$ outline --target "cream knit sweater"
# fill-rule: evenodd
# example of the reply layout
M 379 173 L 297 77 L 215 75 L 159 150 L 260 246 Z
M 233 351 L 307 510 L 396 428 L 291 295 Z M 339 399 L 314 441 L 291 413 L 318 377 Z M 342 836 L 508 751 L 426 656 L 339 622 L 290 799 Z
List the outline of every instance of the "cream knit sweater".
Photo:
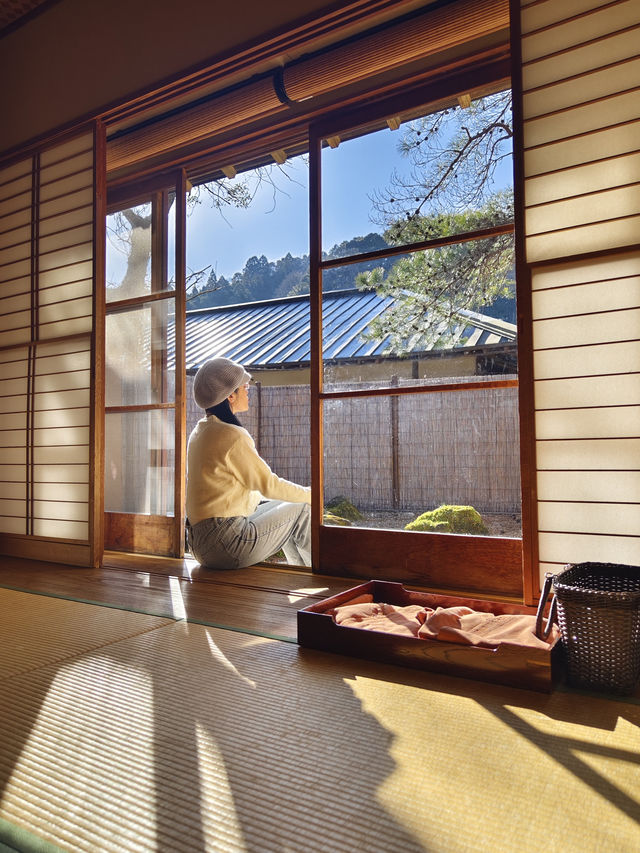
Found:
M 278 477 L 257 453 L 254 441 L 246 429 L 220 421 L 217 417 L 211 415 L 200 420 L 190 435 L 187 451 L 186 513 L 191 525 L 210 517 L 250 516 L 262 498 L 273 499 L 299 503 L 310 503 L 310 489 Z

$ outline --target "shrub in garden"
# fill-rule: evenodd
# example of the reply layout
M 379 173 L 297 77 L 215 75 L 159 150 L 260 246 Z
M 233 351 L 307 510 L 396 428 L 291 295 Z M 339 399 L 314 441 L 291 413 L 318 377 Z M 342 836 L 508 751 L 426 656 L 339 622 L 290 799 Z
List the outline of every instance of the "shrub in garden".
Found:
M 441 505 L 440 507 L 422 514 L 416 519 L 405 526 L 405 530 L 483 535 L 489 532 L 484 523 L 480 514 L 472 506 Z
M 361 520 L 363 516 L 351 501 L 343 495 L 341 495 L 331 499 L 325 506 L 325 510 L 328 515 L 332 515 L 349 522 Z

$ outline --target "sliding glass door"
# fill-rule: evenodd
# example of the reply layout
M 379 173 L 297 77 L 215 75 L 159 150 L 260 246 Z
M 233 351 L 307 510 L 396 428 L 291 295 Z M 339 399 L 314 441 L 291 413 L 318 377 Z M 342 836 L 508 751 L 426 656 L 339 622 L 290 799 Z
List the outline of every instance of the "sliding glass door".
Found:
M 177 259 L 181 256 L 184 200 L 180 187 L 160 190 L 110 211 L 107 218 L 105 404 L 105 548 L 180 557 L 183 543 L 182 496 L 184 478 L 182 444 L 184 391 L 182 263 Z

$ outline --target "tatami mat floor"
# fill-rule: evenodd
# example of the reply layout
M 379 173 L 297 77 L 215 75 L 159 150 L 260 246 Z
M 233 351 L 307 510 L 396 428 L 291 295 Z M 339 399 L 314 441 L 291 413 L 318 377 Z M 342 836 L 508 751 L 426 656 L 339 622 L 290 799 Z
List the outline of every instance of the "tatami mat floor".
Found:
M 294 643 L 188 622 L 0 588 L 0 849 L 51 851 L 229 851 L 411 853 L 461 853 L 468 851 L 581 851 L 635 851 L 640 849 L 640 707 L 633 703 L 560 692 L 546 695 L 413 671 L 299 649 Z

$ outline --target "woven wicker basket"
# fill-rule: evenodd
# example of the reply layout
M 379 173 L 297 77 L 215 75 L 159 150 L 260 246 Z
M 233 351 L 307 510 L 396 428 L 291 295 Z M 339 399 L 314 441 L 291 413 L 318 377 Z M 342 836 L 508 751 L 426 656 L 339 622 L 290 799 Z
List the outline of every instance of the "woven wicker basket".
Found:
M 640 567 L 600 563 L 569 564 L 554 578 L 553 585 L 556 597 L 558 620 L 567 657 L 567 680 L 571 685 L 623 694 L 633 693 L 640 674 Z

